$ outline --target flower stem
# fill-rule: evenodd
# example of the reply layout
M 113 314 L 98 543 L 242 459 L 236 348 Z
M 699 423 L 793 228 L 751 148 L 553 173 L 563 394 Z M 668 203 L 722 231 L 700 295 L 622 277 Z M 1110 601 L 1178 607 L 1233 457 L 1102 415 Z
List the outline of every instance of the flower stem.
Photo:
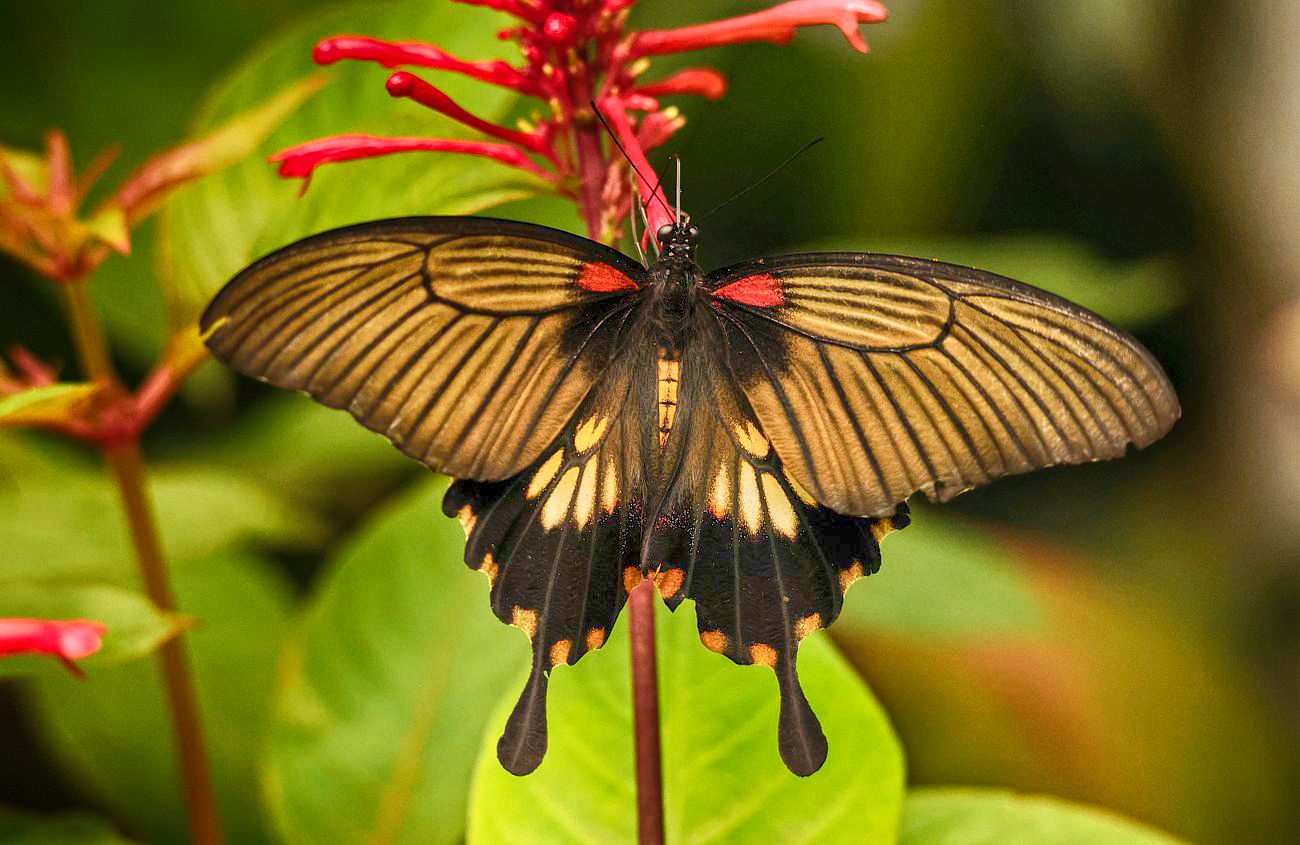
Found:
M 179 636 L 167 641 L 158 652 L 177 750 L 191 836 L 196 845 L 221 845 L 225 842 L 204 744 L 197 695 L 183 642 Z M 145 469 L 137 436 L 104 448 L 104 454 L 121 496 L 146 593 L 156 606 L 169 613 L 177 608 L 152 508 L 145 485 Z M 102 328 L 90 301 L 88 285 L 82 280 L 65 284 L 78 356 L 87 376 L 97 381 L 116 382 Z
M 631 591 L 628 601 L 631 651 L 637 791 L 638 845 L 663 845 L 664 837 L 662 771 L 654 609 L 656 590 L 652 580 L 646 579 Z

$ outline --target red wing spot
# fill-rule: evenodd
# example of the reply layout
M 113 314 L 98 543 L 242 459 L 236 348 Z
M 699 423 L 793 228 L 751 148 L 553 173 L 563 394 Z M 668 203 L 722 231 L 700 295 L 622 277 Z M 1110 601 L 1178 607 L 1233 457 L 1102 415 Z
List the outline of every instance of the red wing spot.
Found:
M 585 265 L 576 283 L 579 287 L 592 292 L 609 292 L 623 290 L 637 290 L 637 285 L 630 277 L 608 264 L 597 262 L 590 262 Z
M 712 296 L 724 298 L 737 303 L 758 307 L 772 307 L 785 305 L 784 292 L 780 281 L 772 275 L 766 273 L 742 278 L 712 292 Z

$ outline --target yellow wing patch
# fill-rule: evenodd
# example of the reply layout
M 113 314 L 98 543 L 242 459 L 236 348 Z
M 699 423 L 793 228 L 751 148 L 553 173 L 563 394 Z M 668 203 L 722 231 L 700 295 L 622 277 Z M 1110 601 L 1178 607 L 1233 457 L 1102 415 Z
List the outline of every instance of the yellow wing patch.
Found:
M 560 524 L 564 519 L 572 502 L 581 469 L 577 465 L 566 470 L 548 496 L 541 513 L 540 520 L 543 527 L 547 530 L 551 530 Z
M 599 443 L 609 424 L 609 416 L 597 417 L 593 416 L 579 425 L 574 438 L 575 449 L 580 453 L 584 453 L 588 451 Z
M 563 461 L 563 450 L 558 450 L 543 463 L 535 473 L 526 490 L 526 497 L 530 499 L 537 497 L 550 483 L 556 474 Z

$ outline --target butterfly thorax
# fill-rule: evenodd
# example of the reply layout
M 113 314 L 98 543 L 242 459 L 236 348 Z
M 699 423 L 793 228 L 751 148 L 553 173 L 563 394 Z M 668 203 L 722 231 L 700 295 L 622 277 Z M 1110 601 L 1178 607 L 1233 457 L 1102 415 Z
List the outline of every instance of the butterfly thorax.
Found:
M 705 277 L 695 258 L 699 232 L 695 227 L 682 224 L 662 227 L 659 233 L 661 253 L 649 270 L 650 289 L 652 299 L 650 313 L 656 327 L 660 345 L 667 350 L 670 357 L 677 357 L 685 342 L 693 303 L 704 284 Z

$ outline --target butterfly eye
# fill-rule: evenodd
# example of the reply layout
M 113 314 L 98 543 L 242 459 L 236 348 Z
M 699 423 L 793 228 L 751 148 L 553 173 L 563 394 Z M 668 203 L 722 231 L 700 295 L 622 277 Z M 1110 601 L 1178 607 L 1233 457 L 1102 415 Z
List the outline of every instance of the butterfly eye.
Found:
M 700 231 L 698 227 L 694 226 L 690 226 L 687 232 L 688 237 L 693 241 L 698 239 L 700 235 Z
M 673 234 L 674 228 L 671 224 L 667 224 L 658 229 L 657 236 L 658 240 L 665 241 Z

